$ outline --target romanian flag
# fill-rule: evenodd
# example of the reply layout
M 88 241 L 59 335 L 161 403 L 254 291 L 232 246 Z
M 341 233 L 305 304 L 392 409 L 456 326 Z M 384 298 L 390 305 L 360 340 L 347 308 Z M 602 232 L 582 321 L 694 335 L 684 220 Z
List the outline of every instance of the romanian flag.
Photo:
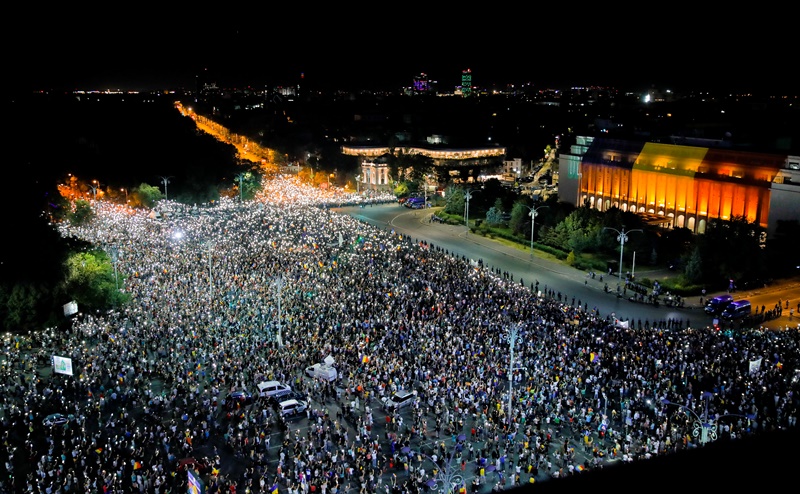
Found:
M 98 448 L 94 451 L 99 454 L 102 453 L 103 449 L 104 448 Z
M 142 468 L 142 466 L 140 462 L 138 461 L 136 461 L 133 466 L 134 470 L 137 470 Z
M 220 470 L 214 467 L 212 467 L 212 475 L 216 476 L 219 475 L 220 471 Z
M 271 491 L 271 494 L 279 494 L 278 484 L 274 484 Z

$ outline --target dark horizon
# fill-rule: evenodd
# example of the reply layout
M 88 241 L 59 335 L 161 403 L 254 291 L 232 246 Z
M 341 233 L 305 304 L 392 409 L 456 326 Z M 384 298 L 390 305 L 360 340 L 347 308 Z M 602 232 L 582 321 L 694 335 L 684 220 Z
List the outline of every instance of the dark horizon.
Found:
M 6 66 L 10 85 L 22 90 L 157 90 L 193 88 L 197 77 L 208 71 L 220 87 L 258 87 L 301 84 L 313 89 L 388 90 L 411 85 L 414 77 L 425 72 L 447 92 L 460 83 L 461 70 L 471 69 L 475 86 L 487 88 L 497 85 L 532 83 L 536 88 L 580 86 L 611 86 L 626 90 L 651 87 L 679 89 L 759 91 L 781 94 L 797 90 L 790 76 L 794 43 L 787 17 L 766 12 L 726 13 L 724 24 L 715 12 L 688 12 L 678 8 L 650 15 L 539 8 L 533 18 L 500 8 L 481 13 L 469 22 L 449 11 L 398 11 L 383 15 L 316 6 L 298 14 L 273 8 L 267 12 L 176 13 L 148 10 L 93 15 L 67 6 L 54 8 L 47 18 L 36 12 L 16 17 L 19 29 L 6 32 L 6 46 L 13 46 Z M 20 44 L 19 32 L 29 36 Z

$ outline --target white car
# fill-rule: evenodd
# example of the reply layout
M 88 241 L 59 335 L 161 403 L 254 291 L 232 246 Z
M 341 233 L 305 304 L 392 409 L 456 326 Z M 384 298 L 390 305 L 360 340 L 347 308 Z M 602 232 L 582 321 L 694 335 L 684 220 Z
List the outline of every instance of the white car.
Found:
M 400 390 L 387 397 L 383 398 L 383 405 L 385 410 L 390 411 L 396 411 L 406 407 L 412 405 L 417 398 L 417 391 L 412 391 Z
M 304 401 L 293 399 L 282 401 L 278 404 L 278 408 L 279 412 L 282 416 L 291 416 L 296 415 L 303 412 L 307 409 L 308 404 Z

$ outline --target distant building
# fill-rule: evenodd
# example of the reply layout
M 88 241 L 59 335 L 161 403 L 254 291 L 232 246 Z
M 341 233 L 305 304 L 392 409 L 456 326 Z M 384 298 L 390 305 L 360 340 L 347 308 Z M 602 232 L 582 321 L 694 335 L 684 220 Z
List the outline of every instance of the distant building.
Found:
M 507 149 L 503 147 L 473 148 L 467 149 L 432 149 L 421 147 L 394 148 L 394 153 L 418 154 L 432 159 L 434 167 L 450 168 L 471 167 L 487 167 L 504 157 Z M 362 190 L 390 188 L 395 177 L 390 176 L 385 157 L 392 153 L 392 149 L 384 146 L 343 146 L 341 150 L 343 154 L 362 158 L 360 180 L 360 186 Z
M 461 93 L 462 97 L 469 97 L 473 95 L 472 76 L 471 69 L 467 69 L 462 71 L 461 80 Z
M 419 76 L 415 76 L 413 84 L 413 90 L 414 94 L 424 94 L 428 93 L 431 89 L 429 80 L 427 74 L 421 73 Z
M 603 138 L 578 137 L 568 152 L 561 152 L 559 159 L 559 196 L 561 200 L 579 206 L 585 205 L 603 211 L 614 207 L 644 215 L 649 222 L 668 228 L 684 227 L 696 233 L 704 233 L 709 219 L 743 217 L 765 228 L 769 234 L 773 233 L 778 221 L 800 218 L 800 171 L 799 158 L 785 155 Z

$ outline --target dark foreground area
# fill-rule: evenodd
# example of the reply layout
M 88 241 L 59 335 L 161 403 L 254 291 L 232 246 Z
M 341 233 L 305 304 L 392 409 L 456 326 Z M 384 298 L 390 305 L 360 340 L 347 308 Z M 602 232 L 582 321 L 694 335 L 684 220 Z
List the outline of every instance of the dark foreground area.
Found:
M 660 491 L 676 488 L 681 492 L 743 492 L 750 489 L 760 492 L 770 492 L 763 489 L 770 487 L 793 490 L 799 472 L 796 455 L 796 446 L 800 440 L 800 433 L 796 429 L 764 433 L 760 436 L 728 441 L 718 441 L 701 448 L 643 461 L 611 466 L 558 480 L 520 487 L 518 492 L 556 492 L 561 493 L 601 491 L 608 492 L 617 488 L 655 488 Z

